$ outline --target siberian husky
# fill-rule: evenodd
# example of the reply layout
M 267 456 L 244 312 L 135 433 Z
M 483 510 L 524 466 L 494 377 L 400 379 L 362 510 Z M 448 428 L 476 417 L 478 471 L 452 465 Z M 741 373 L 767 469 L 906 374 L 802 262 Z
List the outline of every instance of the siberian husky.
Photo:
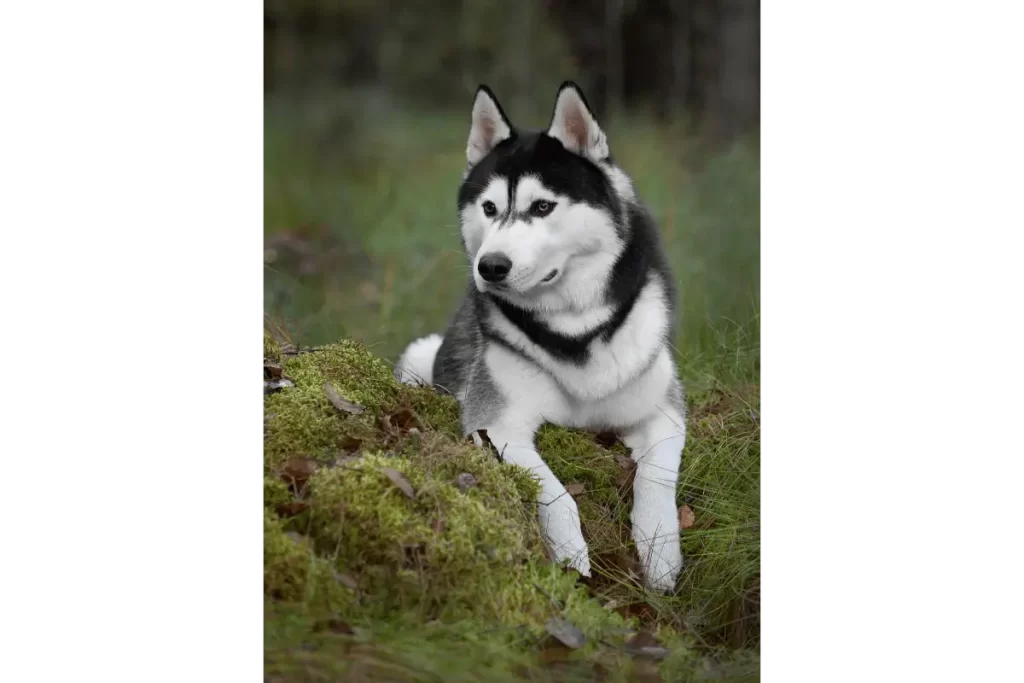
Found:
M 630 178 L 613 160 L 606 137 L 578 86 L 568 81 L 559 88 L 550 125 L 542 132 L 513 127 L 490 88 L 480 85 L 473 104 L 465 170 L 457 197 L 462 239 L 472 272 L 465 297 L 443 337 L 436 334 L 411 342 L 394 368 L 399 381 L 431 385 L 458 398 L 464 434 L 483 429 L 503 459 L 529 469 L 540 479 L 539 518 L 553 555 L 588 577 L 592 571 L 576 503 L 537 452 L 533 437 L 543 423 L 618 433 L 636 461 L 632 531 L 648 588 L 672 591 L 683 563 L 677 517 L 676 488 L 685 439 L 684 400 L 671 345 L 676 290 L 652 219 L 636 195 Z

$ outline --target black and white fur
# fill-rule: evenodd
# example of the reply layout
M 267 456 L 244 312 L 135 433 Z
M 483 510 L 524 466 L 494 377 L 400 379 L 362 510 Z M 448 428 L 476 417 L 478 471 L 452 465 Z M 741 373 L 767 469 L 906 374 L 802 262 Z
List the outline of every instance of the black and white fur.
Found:
M 551 122 L 543 133 L 514 128 L 489 88 L 481 85 L 474 100 L 467 151 L 468 166 L 457 196 L 462 236 L 473 274 L 464 300 L 444 336 L 432 335 L 411 343 L 395 367 L 400 381 L 431 384 L 459 399 L 464 433 L 485 429 L 491 442 L 506 460 L 532 470 L 540 481 L 539 516 L 553 554 L 589 577 L 590 563 L 576 504 L 536 451 L 534 435 L 543 423 L 617 432 L 636 460 L 632 530 L 649 588 L 672 590 L 682 566 L 676 502 L 676 489 L 685 437 L 683 392 L 670 346 L 675 308 L 674 288 L 654 222 L 636 196 L 630 178 L 612 161 L 607 140 L 578 87 L 570 81 L 560 86 Z

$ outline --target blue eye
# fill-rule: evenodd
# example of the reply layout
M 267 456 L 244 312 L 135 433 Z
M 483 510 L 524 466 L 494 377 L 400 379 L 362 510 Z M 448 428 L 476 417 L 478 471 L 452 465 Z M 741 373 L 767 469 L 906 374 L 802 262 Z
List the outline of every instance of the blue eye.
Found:
M 497 212 L 496 206 L 493 202 L 489 201 L 485 201 L 482 206 L 485 215 L 489 217 L 493 217 Z

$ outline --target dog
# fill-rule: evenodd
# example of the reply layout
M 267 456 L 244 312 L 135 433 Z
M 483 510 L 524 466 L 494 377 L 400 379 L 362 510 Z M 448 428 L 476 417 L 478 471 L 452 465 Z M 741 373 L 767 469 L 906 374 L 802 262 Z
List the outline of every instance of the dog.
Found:
M 613 160 L 606 137 L 580 88 L 569 80 L 559 87 L 548 129 L 534 131 L 513 127 L 491 89 L 482 84 L 475 93 L 463 176 L 457 200 L 464 249 L 472 269 L 465 297 L 443 336 L 436 334 L 411 342 L 395 365 L 395 375 L 401 382 L 431 385 L 458 398 L 464 434 L 482 429 L 503 460 L 528 468 L 539 479 L 539 520 L 553 557 L 590 577 L 590 556 L 581 528 L 578 506 L 535 449 L 535 434 L 544 422 L 593 431 L 615 431 L 630 450 L 636 465 L 631 523 L 646 586 L 663 593 L 673 590 L 683 564 L 675 493 L 686 435 L 683 389 L 671 348 L 676 308 L 675 285 L 653 219 L 637 196 L 631 179 Z

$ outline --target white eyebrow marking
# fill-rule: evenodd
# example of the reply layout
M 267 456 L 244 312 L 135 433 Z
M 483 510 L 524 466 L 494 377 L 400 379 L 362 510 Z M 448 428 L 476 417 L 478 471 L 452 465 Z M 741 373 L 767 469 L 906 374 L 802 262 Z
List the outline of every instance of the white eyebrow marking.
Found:
M 528 175 L 521 177 L 517 185 L 514 199 L 517 212 L 523 213 L 527 212 L 534 201 L 541 199 L 556 202 L 558 201 L 558 195 L 544 185 L 538 177 L 534 175 Z

